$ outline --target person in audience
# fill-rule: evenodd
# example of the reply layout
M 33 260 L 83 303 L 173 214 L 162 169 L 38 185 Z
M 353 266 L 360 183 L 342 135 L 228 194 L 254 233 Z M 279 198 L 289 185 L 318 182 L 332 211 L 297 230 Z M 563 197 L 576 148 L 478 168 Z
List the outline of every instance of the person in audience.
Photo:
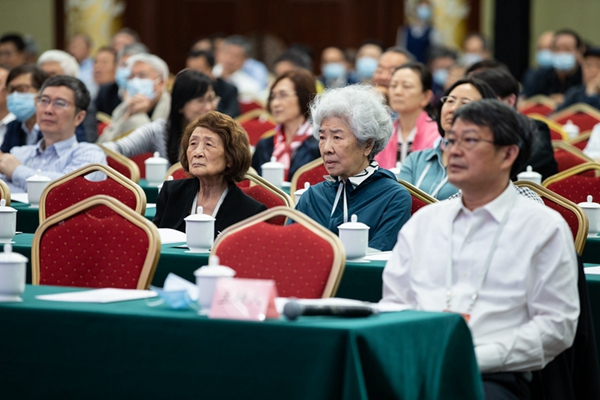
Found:
M 318 140 L 320 152 L 326 169 L 329 175 L 325 181 L 310 187 L 301 197 L 295 208 L 338 235 L 338 226 L 350 221 L 353 214 L 357 215 L 358 221 L 369 226 L 369 247 L 383 251 L 392 250 L 398 232 L 410 216 L 411 198 L 407 190 L 396 182 L 396 177 L 390 171 L 380 168 L 374 158 L 386 145 L 392 133 L 392 124 L 389 110 L 382 95 L 371 86 L 363 85 L 353 85 L 342 88 L 330 90 L 317 96 L 311 106 L 311 112 L 314 135 Z
M 254 98 L 258 98 L 262 89 L 261 83 L 242 69 L 247 59 L 250 51 L 250 45 L 244 37 L 240 36 L 231 36 L 226 38 L 219 51 L 217 60 L 218 64 L 214 67 L 213 72 L 214 76 L 234 85 L 238 91 L 238 97 L 241 99 Z
M 428 0 L 420 0 L 416 2 L 405 2 L 405 14 L 406 26 L 402 27 L 398 29 L 397 45 L 404 47 L 414 55 L 417 61 L 425 64 L 427 55 L 432 45 L 441 42 L 440 34 L 433 25 L 433 10 L 434 4 Z
M 140 43 L 140 39 L 138 34 L 133 30 L 126 27 L 121 29 L 116 33 L 115 33 L 111 39 L 111 45 L 115 50 L 118 53 L 126 47 L 136 43 Z
M 122 101 L 122 94 L 126 89 L 127 83 L 130 73 L 130 66 L 128 66 L 127 61 L 131 56 L 148 52 L 147 47 L 140 43 L 136 43 L 126 46 L 117 54 L 116 63 L 116 68 L 114 78 L 114 82 L 101 85 L 95 101 L 96 111 L 105 113 L 110 116 Z
M 156 214 L 153 222 L 160 228 L 172 228 L 185 232 L 185 217 L 197 213 L 197 207 L 202 205 L 202 213 L 215 217 L 215 237 L 229 226 L 266 210 L 266 206 L 246 195 L 235 184 L 243 179 L 250 166 L 251 156 L 247 134 L 239 124 L 230 117 L 215 111 L 211 111 L 196 119 L 186 127 L 180 142 L 180 161 L 184 170 L 190 174 L 192 178 L 165 182 L 158 196 Z
M 389 90 L 389 99 L 390 107 L 398 114 L 398 118 L 394 123 L 392 136 L 387 145 L 375 158 L 380 167 L 388 169 L 395 167 L 397 162 L 404 162 L 406 158 L 411 152 L 433 147 L 435 142 L 439 137 L 438 130 L 431 101 L 433 96 L 432 89 L 432 77 L 428 70 L 423 64 L 416 62 L 410 62 L 397 68 L 391 78 Z
M 27 59 L 27 55 L 25 51 L 26 45 L 22 36 L 14 33 L 9 33 L 0 37 L 0 65 L 4 65 L 10 68 L 15 68 L 25 63 Z
M 7 99 L 6 80 L 8 76 L 9 72 L 9 68 L 5 66 L 0 65 L 0 146 L 2 145 L 7 129 L 9 123 L 15 120 L 15 115 L 8 110 L 7 103 Z
M 445 89 L 445 85 L 451 69 L 456 62 L 457 56 L 454 51 L 444 47 L 437 46 L 430 48 L 427 65 L 432 75 L 433 81 L 432 89 L 434 97 L 434 102 L 437 102 L 442 96 Z
M 66 75 L 79 78 L 80 72 L 79 65 L 75 57 L 64 51 L 60 50 L 48 50 L 40 55 L 37 62 L 38 66 L 47 73 L 50 78 L 58 75 Z
M 131 131 L 159 118 L 167 119 L 169 114 L 171 97 L 165 87 L 169 76 L 169 70 L 167 64 L 157 56 L 141 53 L 130 57 L 127 62 L 131 69 L 127 82 L 126 91 L 123 102 L 113 111 L 110 124 L 98 139 L 98 143 L 114 140 L 126 133 Z
M 522 81 L 524 86 L 530 86 L 532 83 L 533 75 L 538 69 L 543 68 L 552 67 L 553 57 L 552 48 L 552 44 L 554 37 L 554 31 L 544 31 L 539 35 L 536 45 L 536 62 L 537 68 L 528 68 L 523 75 Z
M 552 43 L 553 61 L 552 67 L 541 68 L 533 74 L 531 79 L 523 89 L 525 97 L 530 97 L 539 94 L 548 96 L 558 103 L 562 103 L 564 99 L 564 94 L 569 88 L 582 84 L 582 76 L 580 64 L 583 51 L 583 44 L 578 34 L 572 30 L 564 29 L 556 32 Z
M 257 144 L 252 160 L 252 166 L 258 173 L 262 175 L 262 165 L 275 157 L 277 161 L 283 164 L 285 169 L 284 180 L 290 181 L 297 169 L 307 163 L 318 158 L 320 154 L 317 141 L 313 135 L 312 127 L 309 120 L 309 104 L 316 94 L 315 77 L 308 71 L 301 69 L 297 69 L 283 74 L 275 80 L 271 88 L 267 106 L 267 110 L 271 113 L 277 124 L 274 135 L 260 140 Z
M 312 62 L 310 56 L 304 52 L 297 49 L 289 49 L 278 57 L 275 61 L 273 69 L 276 79 L 285 73 L 298 68 L 304 69 L 312 73 Z
M 457 62 L 448 69 L 448 75 L 445 82 L 444 87 L 444 91 L 445 91 L 452 86 L 459 80 L 465 77 L 466 72 L 467 68 L 463 63 Z
M 91 37 L 86 34 L 79 33 L 75 35 L 69 40 L 68 51 L 77 61 L 79 65 L 79 77 L 84 83 L 90 92 L 91 98 L 95 98 L 98 90 L 98 86 L 94 80 L 93 72 L 94 66 L 94 61 L 91 55 L 93 44 Z
M 377 67 L 373 75 L 373 83 L 377 90 L 381 91 L 387 99 L 388 97 L 388 90 L 390 83 L 391 77 L 396 68 L 410 61 L 414 61 L 414 57 L 405 49 L 400 47 L 391 47 L 386 50 L 379 58 Z
M 117 54 L 113 48 L 108 46 L 106 46 L 99 49 L 96 54 L 93 61 L 93 80 L 99 88 L 100 86 L 115 83 L 116 59 Z
M 491 57 L 489 49 L 489 45 L 487 40 L 482 34 L 478 33 L 472 33 L 467 36 L 463 42 L 463 46 L 462 48 L 463 52 L 461 56 L 461 64 L 462 64 L 468 67 L 473 64 L 480 61 L 488 59 Z
M 471 331 L 477 362 L 482 373 L 484 393 L 487 399 L 531 398 L 531 372 L 542 368 L 573 343 L 580 309 L 577 281 L 577 260 L 570 229 L 561 215 L 552 209 L 518 195 L 510 183 L 510 177 L 524 165 L 529 156 L 532 138 L 524 127 L 529 121 L 512 108 L 495 99 L 486 99 L 465 105 L 456 111 L 444 141 L 448 160 L 448 179 L 463 192 L 461 197 L 427 206 L 414 215 L 402 229 L 383 274 L 383 304 L 389 303 L 410 309 L 452 312 L 463 316 Z
M 417 151 L 411 153 L 401 167 L 399 179 L 408 182 L 439 200 L 448 198 L 458 192 L 458 188 L 448 181 L 447 168 L 448 162 L 447 155 L 442 149 L 441 139 L 434 148 Z M 473 78 L 464 78 L 458 81 L 445 92 L 438 115 L 438 130 L 443 139 L 447 131 L 451 128 L 453 116 L 457 109 L 469 103 L 485 99 L 492 99 L 496 98 L 494 91 L 483 81 Z
M 357 80 L 348 72 L 348 61 L 343 51 L 337 47 L 326 47 L 321 54 L 321 70 L 322 74 L 319 78 L 319 81 L 327 88 L 335 88 L 357 83 Z
M 161 118 L 138 128 L 128 135 L 114 142 L 104 142 L 103 146 L 120 153 L 128 157 L 132 157 L 140 154 L 158 152 L 162 158 L 168 158 L 170 165 L 179 162 L 179 151 L 181 136 L 185 127 L 200 116 L 215 109 L 219 100 L 213 89 L 213 81 L 207 76 L 195 70 L 185 69 L 176 76 L 172 92 L 171 107 L 168 122 Z
M 359 48 L 356 54 L 355 69 L 357 77 L 359 78 L 361 83 L 366 84 L 371 84 L 375 70 L 377 69 L 378 61 L 383 52 L 383 47 L 378 41 L 369 40 L 364 42 Z
M 518 100 L 519 90 L 519 84 L 505 65 L 496 61 L 489 60 L 477 63 L 472 66 L 468 75 L 486 82 L 495 92 L 499 100 L 516 109 Z M 550 131 L 548 126 L 545 122 L 534 119 L 529 119 L 535 126 L 533 146 L 531 155 L 523 169 L 518 171 L 517 174 L 526 170 L 526 166 L 532 166 L 533 170 L 541 174 L 543 180 L 557 173 L 558 173 L 558 166 L 554 157 L 554 151 L 552 145 Z M 516 179 L 516 176 L 511 176 L 511 179 Z M 489 69 L 486 65 L 490 65 Z
M 566 91 L 564 102 L 555 110 L 558 111 L 577 103 L 584 103 L 600 110 L 600 48 L 589 47 L 584 54 L 584 58 L 581 66 L 582 74 L 582 83 L 572 87 Z
M 7 105 L 8 109 L 16 118 L 7 125 L 6 131 L 2 145 L 0 147 L 0 151 L 7 154 L 13 147 L 18 146 L 31 145 L 37 143 L 41 137 L 41 132 L 37 123 L 35 98 L 43 83 L 48 79 L 48 75 L 38 67 L 33 64 L 23 64 L 11 70 L 7 77 L 6 82 L 5 91 L 7 95 Z
M 235 119 L 240 113 L 240 107 L 237 99 L 238 95 L 238 92 L 236 87 L 220 78 L 214 78 L 212 71 L 215 65 L 215 61 L 213 56 L 211 53 L 204 50 L 197 50 L 189 53 L 186 63 L 186 67 L 200 72 L 210 77 L 213 81 L 212 85 L 216 94 L 220 99 L 218 104 L 217 111 L 228 115 Z
M 27 192 L 27 178 L 36 174 L 36 170 L 43 170 L 42 174 L 52 179 L 56 179 L 70 172 L 89 164 L 94 163 L 106 164 L 106 158 L 104 153 L 98 146 L 87 143 L 78 143 L 75 137 L 75 129 L 83 120 L 90 102 L 90 95 L 83 82 L 73 77 L 61 75 L 47 79 L 43 84 L 36 100 L 37 104 L 36 109 L 37 121 L 43 138 L 35 144 L 16 147 L 11 148 L 10 153 L 0 153 L 0 179 L 5 180 L 13 193 Z

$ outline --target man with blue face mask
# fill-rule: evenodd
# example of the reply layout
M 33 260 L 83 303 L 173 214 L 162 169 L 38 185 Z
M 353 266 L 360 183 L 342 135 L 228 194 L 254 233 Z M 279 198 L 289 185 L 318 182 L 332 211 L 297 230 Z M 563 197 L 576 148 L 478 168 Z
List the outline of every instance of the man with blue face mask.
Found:
M 137 128 L 160 118 L 167 119 L 170 112 L 171 98 L 166 88 L 169 72 L 167 64 L 157 56 L 148 54 L 138 54 L 129 58 L 128 63 L 131 69 L 125 88 L 124 101 L 112 112 L 112 122 L 104 131 L 96 143 L 101 143 L 114 140 L 120 136 Z
M 355 65 L 357 78 L 363 83 L 371 84 L 374 73 L 377 68 L 379 58 L 383 52 L 383 48 L 381 44 L 373 41 L 365 41 L 359 48 L 357 52 Z
M 337 88 L 356 83 L 358 83 L 358 79 L 351 75 L 348 70 L 348 61 L 343 51 L 337 47 L 329 47 L 324 49 L 321 55 L 321 67 L 322 75 L 318 78 L 326 88 Z
M 550 97 L 558 103 L 562 103 L 564 99 L 564 94 L 569 88 L 582 84 L 582 74 L 580 65 L 582 57 L 582 42 L 578 34 L 571 30 L 566 29 L 555 32 L 552 44 L 552 65 L 545 68 L 541 68 L 535 72 L 530 81 L 525 83 L 523 90 L 526 97 L 542 94 Z

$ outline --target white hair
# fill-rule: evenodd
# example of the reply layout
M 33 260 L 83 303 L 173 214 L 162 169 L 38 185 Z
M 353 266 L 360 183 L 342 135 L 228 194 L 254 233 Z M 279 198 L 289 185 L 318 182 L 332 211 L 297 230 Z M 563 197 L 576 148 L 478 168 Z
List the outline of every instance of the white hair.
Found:
M 361 145 L 366 143 L 369 139 L 373 139 L 373 148 L 369 156 L 371 160 L 381 151 L 385 148 L 392 134 L 391 110 L 386 104 L 383 95 L 372 86 L 368 85 L 353 85 L 329 90 L 316 96 L 310 107 L 311 111 L 314 138 L 319 139 L 319 130 L 323 121 L 328 118 L 335 117 L 342 119 L 348 126 L 351 132 L 356 136 L 357 140 Z
M 73 56 L 66 52 L 61 50 L 48 50 L 41 54 L 41 55 L 38 59 L 37 64 L 40 68 L 45 62 L 57 62 L 61 67 L 63 71 L 63 75 L 71 76 L 79 79 L 80 70 L 79 65 L 77 61 Z
M 163 80 L 166 83 L 169 77 L 169 69 L 165 61 L 157 56 L 151 54 L 143 53 L 133 55 L 127 59 L 127 65 L 130 70 L 136 63 L 141 62 L 148 64 L 151 68 L 155 70 Z

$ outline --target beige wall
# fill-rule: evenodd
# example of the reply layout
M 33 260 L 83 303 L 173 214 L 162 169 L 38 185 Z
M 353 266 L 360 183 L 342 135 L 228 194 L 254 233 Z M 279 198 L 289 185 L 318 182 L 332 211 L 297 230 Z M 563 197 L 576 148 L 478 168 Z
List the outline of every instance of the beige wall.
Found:
M 55 43 L 54 0 L 0 0 L 0 35 L 9 32 L 17 32 L 23 34 L 29 34 L 33 36 L 38 45 L 39 53 L 54 48 Z

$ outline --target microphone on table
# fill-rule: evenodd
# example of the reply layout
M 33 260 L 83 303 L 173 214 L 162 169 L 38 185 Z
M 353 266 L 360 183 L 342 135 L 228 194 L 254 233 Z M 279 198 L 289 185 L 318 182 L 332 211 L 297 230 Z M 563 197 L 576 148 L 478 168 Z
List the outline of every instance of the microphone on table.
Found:
M 293 320 L 300 316 L 332 316 L 352 318 L 363 317 L 375 314 L 378 314 L 378 310 L 366 305 L 341 305 L 337 306 L 329 305 L 304 305 L 294 300 L 290 300 L 284 305 L 283 313 L 288 319 Z

